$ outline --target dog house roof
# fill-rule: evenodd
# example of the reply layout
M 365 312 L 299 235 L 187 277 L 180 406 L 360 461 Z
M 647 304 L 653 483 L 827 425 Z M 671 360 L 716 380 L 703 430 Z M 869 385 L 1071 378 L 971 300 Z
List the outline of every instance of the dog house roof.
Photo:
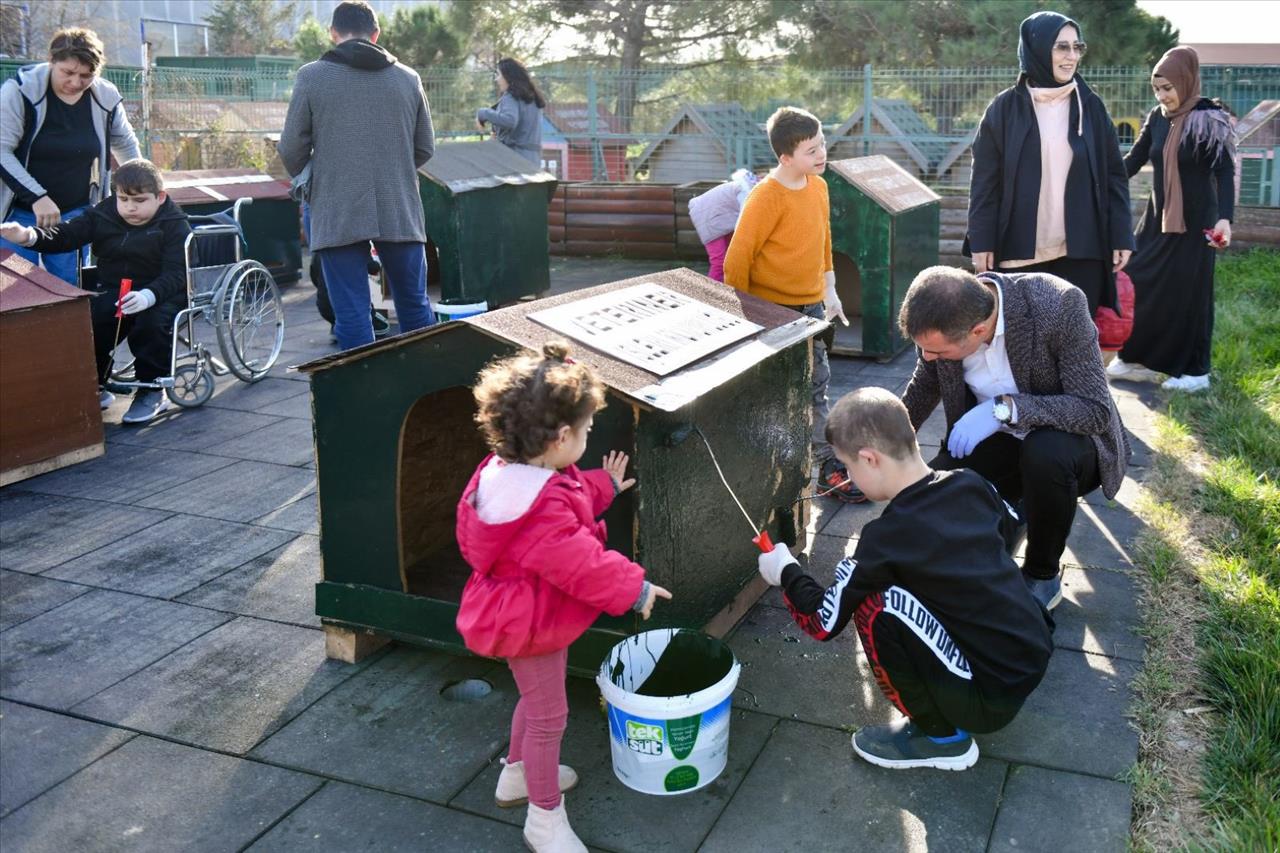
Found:
M 0 313 L 24 310 L 44 305 L 90 297 L 90 293 L 70 285 L 19 255 L 11 250 L 0 250 Z
M 546 341 L 562 336 L 527 317 L 531 313 L 641 284 L 655 284 L 696 299 L 704 303 L 762 326 L 763 330 L 666 376 L 654 374 L 577 341 L 570 341 L 572 358 L 589 365 L 609 388 L 643 408 L 674 411 L 754 366 L 768 357 L 822 331 L 827 324 L 725 286 L 687 269 L 676 269 L 633 278 L 514 305 L 380 341 L 298 365 L 295 369 L 305 373 L 317 373 L 342 367 L 382 352 L 410 345 L 430 336 L 456 334 L 469 328 L 501 341 L 536 350 Z
M 893 215 L 927 204 L 940 201 L 940 196 L 886 155 L 870 155 L 865 157 L 828 161 L 829 170 L 860 190 L 879 205 L 886 212 Z
M 482 142 L 440 143 L 431 159 L 418 170 L 433 182 L 456 194 L 503 185 L 517 185 L 554 182 L 555 177 L 495 140 L 489 140 Z

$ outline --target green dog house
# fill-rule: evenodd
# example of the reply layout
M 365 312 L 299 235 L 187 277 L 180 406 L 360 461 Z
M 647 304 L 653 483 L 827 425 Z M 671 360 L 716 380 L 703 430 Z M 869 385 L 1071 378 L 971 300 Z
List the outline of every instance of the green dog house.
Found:
M 454 623 L 461 592 L 470 572 L 455 542 L 455 506 L 472 473 L 487 453 L 475 424 L 471 384 L 488 361 L 561 336 L 537 319 L 545 309 L 563 307 L 572 314 L 581 302 L 642 285 L 687 297 L 692 306 L 716 309 L 757 330 L 662 377 L 571 339 L 572 357 L 592 367 L 608 387 L 608 406 L 596 415 L 583 465 L 594 468 L 611 448 L 628 452 L 637 486 L 619 496 L 605 516 L 611 546 L 644 564 L 651 580 L 673 591 L 674 601 L 661 603 L 644 627 L 697 627 L 722 636 L 763 592 L 747 522 L 724 489 L 694 425 L 704 434 L 743 505 L 779 541 L 793 542 L 803 528 L 806 503 L 796 501 L 810 481 L 810 340 L 825 324 L 725 287 L 683 268 L 516 305 L 403 335 L 300 365 L 310 377 L 314 418 L 323 572 L 315 594 L 330 656 L 353 660 L 390 638 L 462 652 L 464 647 Z M 592 674 L 612 644 L 641 628 L 638 615 L 605 616 L 571 649 L 570 666 L 578 673 Z
M 940 196 L 885 155 L 875 155 L 828 162 L 827 182 L 829 189 L 833 255 L 839 296 L 851 325 L 846 327 L 836 321 L 833 353 L 890 359 L 910 343 L 900 334 L 896 318 L 907 289 L 919 270 L 938 264 Z
M 438 250 L 441 289 L 444 300 L 472 303 L 485 300 L 491 307 L 545 292 L 550 287 L 547 206 L 556 187 L 556 178 L 497 141 L 441 143 L 430 160 L 419 171 L 420 190 L 429 235 Z

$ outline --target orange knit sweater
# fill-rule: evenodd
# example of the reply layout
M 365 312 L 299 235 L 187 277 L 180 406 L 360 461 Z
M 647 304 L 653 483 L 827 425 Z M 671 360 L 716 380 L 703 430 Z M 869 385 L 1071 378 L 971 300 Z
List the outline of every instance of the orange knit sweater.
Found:
M 753 189 L 745 203 L 724 262 L 724 283 L 775 303 L 793 306 L 821 302 L 824 292 L 823 272 L 833 270 L 828 192 L 827 185 L 821 177 L 809 176 L 807 186 L 799 191 L 789 189 L 770 176 Z

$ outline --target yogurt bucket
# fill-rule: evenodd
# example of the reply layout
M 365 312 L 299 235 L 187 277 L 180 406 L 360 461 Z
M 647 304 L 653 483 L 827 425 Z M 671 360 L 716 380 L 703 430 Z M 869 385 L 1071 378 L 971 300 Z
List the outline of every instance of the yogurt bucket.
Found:
M 488 308 L 487 301 L 476 302 L 457 300 L 442 300 L 435 301 L 432 307 L 438 318 L 442 322 L 457 320 L 486 312 Z

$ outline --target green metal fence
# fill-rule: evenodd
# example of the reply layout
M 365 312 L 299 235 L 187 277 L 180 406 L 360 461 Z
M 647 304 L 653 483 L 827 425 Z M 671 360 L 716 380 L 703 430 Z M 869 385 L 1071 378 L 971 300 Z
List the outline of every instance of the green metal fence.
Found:
M 865 68 L 810 70 L 782 64 L 649 69 L 627 73 L 554 66 L 534 74 L 551 103 L 543 141 L 572 158 L 586 158 L 576 173 L 609 180 L 718 180 L 740 166 L 759 168 L 770 160 L 762 128 L 770 112 L 785 104 L 804 106 L 823 120 L 832 157 L 885 153 L 941 192 L 966 193 L 969 177 L 969 144 L 987 103 L 1016 80 L 1015 68 L 911 69 Z M 142 108 L 142 69 L 111 65 L 103 74 L 123 92 L 129 112 L 153 157 L 168 167 L 235 166 L 228 158 L 251 156 L 257 165 L 271 156 L 268 137 L 281 131 L 296 68 L 291 58 L 208 58 L 207 67 L 177 66 L 160 57 L 149 78 L 151 96 L 146 117 Z M 479 138 L 474 111 L 496 100 L 491 71 L 476 69 L 430 69 L 421 74 L 438 136 L 445 140 Z M 1124 149 L 1132 142 L 1153 105 L 1147 68 L 1084 68 L 1084 77 L 1107 105 Z M 1242 115 L 1264 99 L 1280 99 L 1280 66 L 1203 66 L 1203 90 Z M 1241 203 L 1280 206 L 1280 189 L 1274 149 L 1242 149 Z M 0 77 L 9 77 L 21 62 L 0 59 Z M 560 117 L 571 113 L 581 118 L 570 123 Z

